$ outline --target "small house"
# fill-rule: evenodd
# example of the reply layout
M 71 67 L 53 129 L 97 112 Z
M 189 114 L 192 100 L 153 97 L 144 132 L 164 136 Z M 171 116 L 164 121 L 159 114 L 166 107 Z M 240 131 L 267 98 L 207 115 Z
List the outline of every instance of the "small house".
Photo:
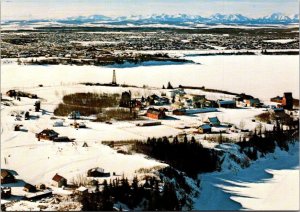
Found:
M 178 89 L 176 89 L 168 91 L 166 94 L 168 97 L 173 98 L 178 95 L 179 96 L 183 96 L 187 93 L 183 90 L 185 89 L 180 88 Z
M 172 115 L 185 115 L 186 113 L 186 109 L 176 109 L 175 110 L 174 109 L 172 113 L 174 114 Z
M 261 104 L 259 99 L 258 98 L 254 98 L 252 99 L 245 99 L 244 102 L 246 107 L 256 107 L 260 105 Z
M 211 126 L 208 124 L 204 124 L 200 126 L 199 127 L 198 129 L 199 133 L 203 134 L 206 133 L 210 133 L 211 131 Z
M 89 177 L 110 177 L 110 173 L 108 172 L 109 173 L 104 172 L 104 169 L 98 167 L 96 168 L 95 168 L 88 170 L 87 175 Z
M 80 123 L 76 122 L 73 124 L 74 128 L 86 128 L 86 127 L 85 123 L 81 122 Z
M 72 112 L 68 115 L 69 120 L 70 119 L 80 119 L 80 112 L 78 111 L 74 111 Z
M 1 169 L 1 184 L 15 183 L 13 182 L 15 182 L 15 178 L 13 174 L 9 171 L 7 170 Z
M 57 174 L 52 178 L 52 185 L 56 187 L 60 187 L 68 185 L 67 184 L 67 179 L 66 179 L 63 177 Z
M 6 95 L 10 97 L 13 97 L 17 95 L 16 91 L 14 90 L 10 90 L 6 92 Z
M 18 124 L 14 126 L 14 131 L 20 131 L 22 126 L 24 125 L 22 125 Z
M 81 186 L 75 190 L 75 193 L 83 195 L 86 194 L 88 194 L 88 189 L 86 187 L 82 186 Z
M 218 118 L 219 117 L 209 117 L 207 122 L 212 126 L 220 126 L 221 123 L 220 122 Z
M 40 139 L 48 140 L 52 140 L 57 137 L 58 137 L 59 134 L 53 130 L 50 129 L 46 129 L 42 131 L 41 132 L 36 134 L 36 136 L 40 142 Z
M 36 184 L 36 189 L 41 190 L 45 190 L 46 188 L 45 184 L 41 183 L 37 185 Z
M 37 191 L 35 186 L 32 185 L 28 183 L 27 182 L 24 186 L 23 190 L 27 192 L 36 192 Z
M 233 100 L 219 100 L 217 101 L 218 107 L 227 108 L 235 108 L 236 106 L 236 102 Z
M 146 116 L 153 119 L 162 119 L 166 117 L 165 111 L 163 109 L 149 108 L 147 111 Z

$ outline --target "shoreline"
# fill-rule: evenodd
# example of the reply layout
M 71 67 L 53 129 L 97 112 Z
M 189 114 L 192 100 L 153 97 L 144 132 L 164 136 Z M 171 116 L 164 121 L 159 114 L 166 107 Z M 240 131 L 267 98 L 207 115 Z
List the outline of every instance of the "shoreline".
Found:
M 208 174 L 202 175 L 202 186 L 199 198 L 195 199 L 195 203 L 194 205 L 196 210 L 239 210 L 243 209 L 252 210 L 299 210 L 299 170 L 299 141 L 294 144 L 289 144 L 290 148 L 288 152 L 276 148 L 275 152 L 267 155 L 265 158 L 259 158 L 258 160 L 251 163 L 250 167 L 243 169 L 241 169 L 236 172 L 228 170 L 218 173 L 217 172 Z M 288 201 L 284 200 L 286 196 L 294 197 Z M 217 201 L 218 205 L 215 204 Z

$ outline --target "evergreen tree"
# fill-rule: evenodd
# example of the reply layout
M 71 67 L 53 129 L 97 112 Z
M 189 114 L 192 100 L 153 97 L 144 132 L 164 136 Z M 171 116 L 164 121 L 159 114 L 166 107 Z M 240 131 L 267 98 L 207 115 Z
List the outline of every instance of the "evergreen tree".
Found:
M 188 141 L 187 136 L 185 133 L 184 140 L 185 145 Z
M 173 87 L 170 82 L 168 82 L 167 89 L 173 89 Z
M 196 142 L 195 138 L 196 137 L 192 136 L 191 141 L 192 144 L 195 144 Z
M 178 139 L 176 135 L 173 140 L 174 145 L 175 144 L 178 144 Z

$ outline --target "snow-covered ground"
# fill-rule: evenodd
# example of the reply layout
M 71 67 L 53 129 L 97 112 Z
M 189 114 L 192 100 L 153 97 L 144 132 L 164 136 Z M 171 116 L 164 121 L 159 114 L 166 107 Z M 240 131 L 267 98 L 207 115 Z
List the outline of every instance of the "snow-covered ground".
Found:
M 1 91 L 4 98 L 9 98 L 3 94 L 10 89 L 18 89 L 36 94 L 43 99 L 41 104 L 45 114 L 32 112 L 31 115 L 39 115 L 36 119 L 25 121 L 14 121 L 15 117 L 11 116 L 13 112 L 33 110 L 34 100 L 23 98 L 21 102 L 14 100 L 14 106 L 1 106 L 1 167 L 17 171 L 17 178 L 33 184 L 42 183 L 50 184 L 51 178 L 57 173 L 65 177 L 69 180 L 80 174 L 85 174 L 89 168 L 101 167 L 120 176 L 123 174 L 129 178 L 133 177 L 138 169 L 167 165 L 138 154 L 128 155 L 120 154 L 107 146 L 101 144 L 101 141 L 113 141 L 137 139 L 144 139 L 148 137 L 173 136 L 194 130 L 208 117 L 216 116 L 223 122 L 231 123 L 238 126 L 243 122 L 244 128 L 253 129 L 260 123 L 252 122 L 254 116 L 262 113 L 264 109 L 218 109 L 218 112 L 201 113 L 184 116 L 175 116 L 171 119 L 162 120 L 162 125 L 149 127 L 136 127 L 138 121 L 122 122 L 115 122 L 111 125 L 86 121 L 87 129 L 74 129 L 69 126 L 72 121 L 66 119 L 63 127 L 53 128 L 62 136 L 68 136 L 76 139 L 76 143 L 55 143 L 48 141 L 37 141 L 35 134 L 46 128 L 52 128 L 54 121 L 50 119 L 55 108 L 61 101 L 64 94 L 79 92 L 97 92 L 118 93 L 130 89 L 134 96 L 147 96 L 153 93 L 161 94 L 165 90 L 152 88 L 128 88 L 78 85 L 79 82 L 97 82 L 106 83 L 111 81 L 113 68 L 89 66 L 37 66 L 17 65 L 13 63 L 2 64 L 1 77 Z M 209 57 L 188 57 L 202 65 L 191 64 L 140 67 L 116 69 L 118 83 L 124 83 L 136 85 L 147 85 L 160 87 L 169 81 L 175 86 L 180 84 L 184 85 L 205 86 L 212 88 L 248 93 L 266 100 L 287 91 L 292 91 L 294 97 L 299 97 L 298 86 L 298 56 L 213 56 Z M 236 173 L 230 172 L 213 173 L 202 176 L 202 194 L 195 204 L 195 209 L 235 209 L 246 208 L 255 209 L 262 201 L 266 201 L 266 209 L 270 208 L 271 201 L 277 201 L 277 196 L 267 195 L 279 188 L 278 193 L 284 194 L 284 189 L 288 187 L 283 181 L 287 180 L 291 185 L 288 194 L 291 200 L 289 205 L 282 206 L 282 208 L 295 208 L 294 198 L 300 195 L 292 187 L 296 188 L 299 177 L 291 168 L 298 166 L 295 160 L 295 148 L 289 153 L 279 152 L 253 163 L 251 167 Z M 204 94 L 210 99 L 227 99 L 233 96 L 186 89 L 187 93 Z M 18 123 L 23 125 L 28 132 L 21 131 L 17 132 L 13 131 L 13 126 Z M 261 181 L 272 175 L 265 173 L 266 166 L 274 176 L 274 180 Z M 203 145 L 214 149 L 215 144 L 204 141 Z M 190 130 L 182 129 L 183 126 L 193 127 Z M 228 198 L 234 194 L 239 194 L 231 198 L 237 202 L 232 201 Z M 81 147 L 85 141 L 89 147 Z M 249 200 L 244 196 L 250 196 L 255 197 Z M 272 125 L 265 125 L 265 127 L 272 129 Z M 194 135 L 198 140 L 200 135 Z M 278 156 L 278 160 L 273 159 Z
M 61 65 L 49 66 L 30 66 L 11 64 L 3 64 L 1 72 L 1 91 L 17 86 L 30 87 L 42 84 L 51 86 L 69 83 L 88 82 L 97 82 L 104 83 L 111 82 L 112 76 L 112 70 L 116 69 L 117 79 L 118 83 L 123 83 L 142 86 L 145 85 L 161 87 L 170 81 L 175 86 L 179 85 L 200 86 L 237 92 L 245 92 L 265 100 L 288 91 L 293 92 L 294 98 L 299 98 L 299 56 L 287 56 L 244 55 L 240 56 L 207 56 L 185 57 L 201 64 L 188 64 L 153 66 L 147 66 L 122 68 L 87 66 L 65 66 Z
M 34 100 L 23 100 L 20 105 L 12 107 L 6 107 L 1 110 L 1 160 L 2 168 L 6 168 L 14 170 L 18 172 L 18 178 L 30 183 L 35 184 L 43 182 L 49 184 L 53 176 L 57 173 L 69 179 L 73 178 L 80 174 L 86 174 L 87 170 L 91 168 L 100 167 L 104 168 L 107 172 L 115 172 L 119 175 L 123 174 L 131 179 L 134 175 L 135 170 L 142 168 L 148 168 L 159 165 L 165 166 L 157 161 L 147 159 L 142 155 L 137 154 L 131 155 L 127 155 L 119 154 L 107 146 L 101 144 L 101 141 L 140 139 L 145 139 L 148 133 L 138 130 L 147 128 L 138 128 L 134 130 L 136 125 L 127 123 L 110 125 L 98 123 L 87 122 L 88 129 L 81 129 L 77 130 L 69 126 L 72 121 L 66 121 L 63 127 L 52 127 L 55 120 L 50 120 L 50 116 L 48 112 L 44 115 L 40 113 L 30 113 L 41 117 L 34 120 L 22 121 L 14 121 L 15 117 L 9 115 L 14 111 L 28 110 L 33 107 Z M 76 143 L 54 143 L 51 141 L 37 141 L 35 134 L 47 128 L 51 128 L 58 132 L 62 136 L 66 136 L 76 139 Z M 28 130 L 28 132 L 21 131 L 17 132 L 13 131 L 14 124 L 23 124 L 24 128 Z M 51 104 L 47 107 L 45 102 L 44 111 L 56 107 Z M 85 141 L 89 147 L 82 147 Z M 161 129 L 153 130 L 159 133 Z M 130 127 L 130 131 L 125 129 Z M 169 128 L 166 127 L 165 131 Z
M 238 210 L 242 209 L 259 210 L 299 210 L 299 142 L 294 145 L 290 145 L 290 151 L 287 152 L 276 149 L 275 153 L 267 155 L 265 158 L 261 158 L 251 164 L 249 168 L 238 170 L 232 170 L 205 174 L 200 177 L 202 187 L 200 197 L 195 201 L 194 209 L 199 210 Z

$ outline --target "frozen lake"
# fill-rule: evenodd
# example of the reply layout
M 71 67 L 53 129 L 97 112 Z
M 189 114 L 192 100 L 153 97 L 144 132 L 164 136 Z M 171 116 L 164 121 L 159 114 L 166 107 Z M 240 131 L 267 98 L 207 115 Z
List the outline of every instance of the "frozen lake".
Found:
M 194 206 L 196 210 L 239 210 L 243 209 L 252 210 L 299 210 L 299 142 L 294 145 L 290 145 L 290 150 L 287 152 L 276 149 L 275 153 L 269 154 L 265 157 L 252 162 L 250 167 L 243 169 L 238 172 L 230 171 L 209 173 L 202 175 L 202 191 L 203 195 L 197 198 Z
M 205 56 L 185 57 L 200 64 L 159 65 L 155 64 L 147 66 L 114 68 L 110 67 L 53 65 L 38 66 L 10 64 L 3 64 L 1 72 L 1 82 L 2 90 L 21 85 L 27 87 L 41 85 L 59 85 L 63 83 L 94 82 L 106 83 L 112 81 L 112 70 L 115 69 L 117 76 L 117 82 L 140 86 L 145 85 L 161 87 L 170 81 L 173 86 L 183 85 L 198 86 L 204 86 L 211 88 L 226 90 L 236 92 L 246 92 L 267 101 L 271 97 L 276 96 L 288 91 L 293 93 L 294 98 L 299 98 L 299 56 L 284 56 L 280 55 L 276 56 L 258 55 L 243 55 L 239 56 Z

